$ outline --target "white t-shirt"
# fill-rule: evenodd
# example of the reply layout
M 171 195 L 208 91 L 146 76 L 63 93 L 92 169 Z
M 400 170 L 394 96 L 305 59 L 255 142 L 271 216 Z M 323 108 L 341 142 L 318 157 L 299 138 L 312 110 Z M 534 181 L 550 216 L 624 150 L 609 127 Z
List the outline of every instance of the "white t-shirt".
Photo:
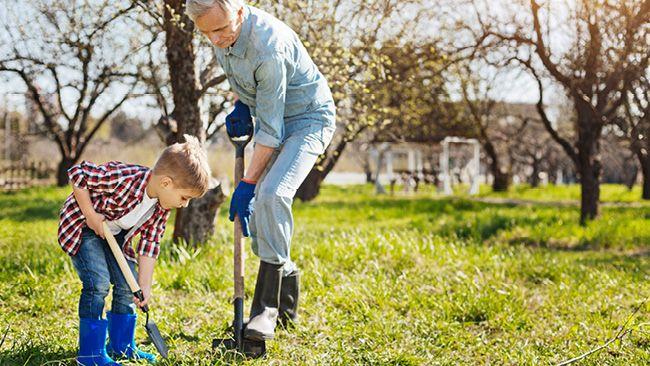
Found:
M 122 230 L 126 230 L 130 229 L 137 224 L 140 219 L 158 202 L 158 198 L 150 198 L 145 191 L 142 201 L 128 213 L 119 219 L 112 221 L 107 221 L 107 224 L 112 234 L 116 235 Z

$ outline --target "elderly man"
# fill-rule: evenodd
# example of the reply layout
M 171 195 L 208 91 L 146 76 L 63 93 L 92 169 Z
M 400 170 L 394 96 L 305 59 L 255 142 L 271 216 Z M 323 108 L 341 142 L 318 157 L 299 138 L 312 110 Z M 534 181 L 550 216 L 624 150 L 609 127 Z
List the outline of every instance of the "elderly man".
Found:
M 331 141 L 335 128 L 335 106 L 326 80 L 317 68 L 294 31 L 272 15 L 236 0 L 186 0 L 186 13 L 215 47 L 216 58 L 225 73 L 232 88 L 239 98 L 232 113 L 226 118 L 227 130 L 232 137 L 246 135 L 250 130 L 251 116 L 255 117 L 253 156 L 242 181 L 235 189 L 231 202 L 230 220 L 239 215 L 244 235 L 252 237 L 252 250 L 261 259 L 249 321 L 244 332 L 246 338 L 257 340 L 272 339 L 277 322 L 295 320 L 299 293 L 299 270 L 290 257 L 290 247 L 293 230 L 292 201 L 298 188 Z

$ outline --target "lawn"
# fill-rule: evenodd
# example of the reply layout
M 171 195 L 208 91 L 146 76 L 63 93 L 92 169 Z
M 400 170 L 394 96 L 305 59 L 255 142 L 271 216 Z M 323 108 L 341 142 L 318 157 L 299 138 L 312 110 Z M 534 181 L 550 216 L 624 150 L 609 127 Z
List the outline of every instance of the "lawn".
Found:
M 650 360 L 650 303 L 642 303 L 650 294 L 650 205 L 638 202 L 639 192 L 615 186 L 603 186 L 603 201 L 627 203 L 603 206 L 600 218 L 584 227 L 578 226 L 578 208 L 564 204 L 579 197 L 579 187 L 518 188 L 504 194 L 492 194 L 482 189 L 478 200 L 467 197 L 443 198 L 428 188 L 415 195 L 374 196 L 372 186 L 326 187 L 315 202 L 295 204 L 296 229 L 291 254 L 304 270 L 301 321 L 292 331 L 279 331 L 266 359 L 244 361 L 230 355 L 210 352 L 211 339 L 225 336 L 231 318 L 231 227 L 222 208 L 214 239 L 196 249 L 171 244 L 168 230 L 156 270 L 152 314 L 171 347 L 170 359 L 162 365 L 217 365 L 224 364 L 269 365 L 548 365 L 580 355 L 616 335 L 620 325 L 629 320 L 626 329 L 633 329 L 621 340 L 576 364 L 583 365 L 646 365 Z M 81 287 L 70 261 L 56 243 L 57 212 L 69 189 L 42 188 L 0 195 L 0 365 L 73 365 L 77 341 L 77 299 Z M 247 308 L 251 299 L 257 263 L 251 254 L 247 260 Z M 138 326 L 138 340 L 146 343 L 145 331 Z M 484 201 L 498 198 L 512 199 L 504 203 Z

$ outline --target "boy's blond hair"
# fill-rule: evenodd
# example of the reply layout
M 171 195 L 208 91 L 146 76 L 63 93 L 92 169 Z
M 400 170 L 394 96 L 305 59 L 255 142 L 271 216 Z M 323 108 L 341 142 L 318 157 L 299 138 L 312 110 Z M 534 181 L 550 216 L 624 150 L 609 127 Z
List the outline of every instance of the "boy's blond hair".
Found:
M 154 165 L 153 173 L 159 175 L 165 175 L 170 177 L 173 181 L 175 188 L 182 189 L 195 189 L 203 195 L 208 190 L 211 173 L 206 153 L 198 139 L 194 136 L 185 134 L 184 137 L 186 142 L 182 143 L 176 143 L 165 148 Z

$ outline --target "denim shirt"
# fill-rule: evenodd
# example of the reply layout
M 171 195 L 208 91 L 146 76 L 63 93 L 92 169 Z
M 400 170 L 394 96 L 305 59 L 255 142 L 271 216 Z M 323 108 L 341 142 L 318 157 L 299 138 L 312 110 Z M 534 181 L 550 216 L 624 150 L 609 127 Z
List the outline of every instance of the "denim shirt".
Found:
M 255 142 L 266 146 L 278 148 L 284 140 L 284 128 L 285 120 L 307 114 L 332 101 L 332 96 L 326 80 L 317 68 L 295 32 L 285 24 L 273 16 L 257 8 L 244 5 L 244 18 L 240 34 L 234 45 L 225 49 L 214 47 L 217 60 L 223 69 L 234 92 L 238 94 L 240 100 L 250 107 L 251 113 L 256 119 L 255 134 Z

